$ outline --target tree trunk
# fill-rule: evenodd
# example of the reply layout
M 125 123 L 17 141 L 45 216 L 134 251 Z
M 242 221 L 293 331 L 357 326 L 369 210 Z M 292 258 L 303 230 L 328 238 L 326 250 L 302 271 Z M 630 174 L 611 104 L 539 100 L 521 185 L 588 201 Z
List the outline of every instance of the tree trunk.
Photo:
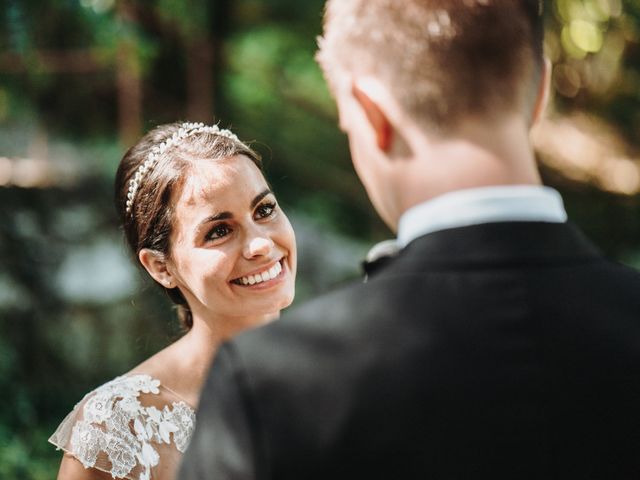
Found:
M 205 37 L 185 41 L 186 55 L 187 99 L 187 117 L 189 121 L 201 121 L 207 123 L 211 123 L 213 119 L 213 77 L 214 61 L 213 48 L 209 39 Z
M 118 112 L 118 126 L 120 142 L 125 146 L 131 146 L 139 137 L 142 130 L 142 90 L 141 67 L 137 52 L 135 41 L 129 38 L 120 38 L 116 58 L 116 77 Z M 131 14 L 124 2 L 117 2 L 117 14 L 123 23 L 131 21 Z

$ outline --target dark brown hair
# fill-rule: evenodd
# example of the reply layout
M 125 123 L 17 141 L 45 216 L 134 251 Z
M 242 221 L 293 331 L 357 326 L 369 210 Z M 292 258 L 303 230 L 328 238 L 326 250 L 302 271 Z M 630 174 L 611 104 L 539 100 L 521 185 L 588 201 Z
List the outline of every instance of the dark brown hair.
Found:
M 383 82 L 405 111 L 416 121 L 427 129 L 445 133 L 453 129 L 467 116 L 479 115 L 483 118 L 507 112 L 532 113 L 539 86 L 541 67 L 543 62 L 541 1 L 535 0 L 328 0 L 324 21 L 324 31 L 317 58 L 330 84 L 334 89 L 340 72 L 374 75 Z
M 128 244 L 135 258 L 143 248 L 152 249 L 168 259 L 171 255 L 171 245 L 170 241 L 174 220 L 174 202 L 178 197 L 187 177 L 191 172 L 192 163 L 201 160 L 222 159 L 237 155 L 245 155 L 262 170 L 260 156 L 244 143 L 228 136 L 205 132 L 193 133 L 166 150 L 141 180 L 129 213 L 126 204 L 131 180 L 153 149 L 170 138 L 182 127 L 182 123 L 160 125 L 148 133 L 126 152 L 121 161 L 116 174 L 115 183 L 115 205 Z M 184 328 L 188 330 L 193 326 L 193 319 L 188 303 L 178 287 L 164 290 L 178 309 L 178 315 Z

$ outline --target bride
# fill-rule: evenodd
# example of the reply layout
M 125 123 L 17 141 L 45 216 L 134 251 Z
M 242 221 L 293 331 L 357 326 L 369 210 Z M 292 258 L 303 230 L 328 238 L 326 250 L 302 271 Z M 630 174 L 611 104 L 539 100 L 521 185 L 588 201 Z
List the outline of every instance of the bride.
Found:
M 195 410 L 208 367 L 218 345 L 240 331 L 268 322 L 293 301 L 296 264 L 296 250 L 293 229 L 262 174 L 259 156 L 228 130 L 196 123 L 177 123 L 159 126 L 145 136 L 123 156 L 116 177 L 116 204 L 129 245 L 140 263 L 178 307 L 178 313 L 187 333 L 177 341 L 125 374 L 90 392 L 64 420 L 49 441 L 65 451 L 57 478 L 66 480 L 104 478 L 123 478 L 141 480 L 175 479 L 181 454 L 185 451 L 195 424 Z

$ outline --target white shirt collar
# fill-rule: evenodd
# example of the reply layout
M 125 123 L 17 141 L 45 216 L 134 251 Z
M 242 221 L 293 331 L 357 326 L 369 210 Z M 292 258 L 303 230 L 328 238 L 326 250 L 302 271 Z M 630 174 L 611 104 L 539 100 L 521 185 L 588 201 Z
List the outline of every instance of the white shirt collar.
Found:
M 412 207 L 405 212 L 399 220 L 397 241 L 401 248 L 420 236 L 440 230 L 492 222 L 532 221 L 562 223 L 568 219 L 560 194 L 552 188 L 536 185 L 509 185 L 474 188 L 447 193 Z

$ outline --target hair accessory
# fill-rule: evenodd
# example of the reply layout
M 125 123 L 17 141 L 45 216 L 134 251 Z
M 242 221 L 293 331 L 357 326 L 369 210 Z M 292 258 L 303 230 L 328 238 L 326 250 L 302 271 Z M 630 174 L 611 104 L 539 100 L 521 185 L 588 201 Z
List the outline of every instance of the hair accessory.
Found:
M 172 136 L 152 149 L 144 162 L 140 165 L 129 183 L 126 205 L 126 214 L 131 212 L 136 193 L 146 173 L 153 168 L 159 159 L 167 150 L 176 145 L 189 136 L 201 133 L 209 133 L 227 138 L 235 141 L 239 141 L 236 135 L 226 129 L 221 129 L 216 125 L 207 125 L 200 123 L 184 122 Z

